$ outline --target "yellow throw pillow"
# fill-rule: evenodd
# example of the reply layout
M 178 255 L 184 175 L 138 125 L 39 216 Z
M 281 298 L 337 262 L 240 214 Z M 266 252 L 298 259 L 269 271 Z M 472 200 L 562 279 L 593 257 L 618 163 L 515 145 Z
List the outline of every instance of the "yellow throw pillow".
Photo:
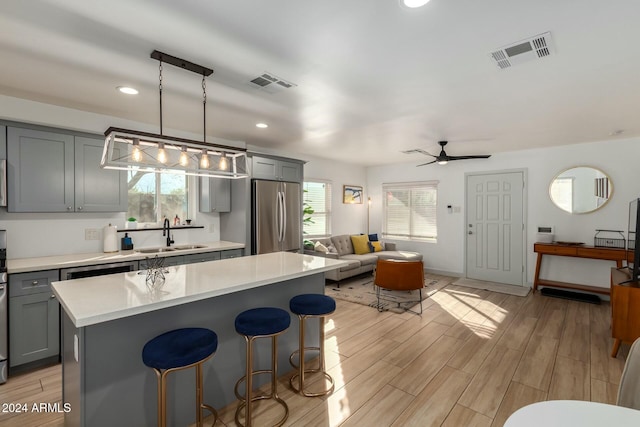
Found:
M 364 254 L 370 253 L 369 247 L 368 242 L 369 244 L 368 235 L 353 235 L 350 236 L 354 249 L 354 253 L 359 255 Z
M 379 252 L 383 250 L 382 245 L 380 241 L 375 241 L 371 242 L 372 247 L 373 245 L 374 251 L 375 252 Z

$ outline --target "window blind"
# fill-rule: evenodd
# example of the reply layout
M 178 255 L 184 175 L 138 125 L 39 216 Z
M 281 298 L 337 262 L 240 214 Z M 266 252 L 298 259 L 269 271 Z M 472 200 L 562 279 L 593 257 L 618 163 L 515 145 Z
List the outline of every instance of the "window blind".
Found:
M 437 239 L 437 223 L 436 218 L 437 196 L 437 181 L 429 182 L 383 184 L 384 206 L 383 236 L 391 238 L 414 239 L 428 239 L 433 240 Z

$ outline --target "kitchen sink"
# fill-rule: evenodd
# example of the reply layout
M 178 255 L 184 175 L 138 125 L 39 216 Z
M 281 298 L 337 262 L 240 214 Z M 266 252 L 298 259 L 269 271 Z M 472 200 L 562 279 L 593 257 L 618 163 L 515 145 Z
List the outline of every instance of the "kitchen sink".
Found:
M 173 249 L 177 250 L 181 250 L 198 249 L 207 248 L 207 246 L 205 245 L 181 245 L 179 246 L 174 246 Z
M 160 247 L 162 248 L 157 248 L 137 249 L 135 250 L 136 252 L 146 254 L 155 253 L 172 252 L 176 249 L 167 247 Z

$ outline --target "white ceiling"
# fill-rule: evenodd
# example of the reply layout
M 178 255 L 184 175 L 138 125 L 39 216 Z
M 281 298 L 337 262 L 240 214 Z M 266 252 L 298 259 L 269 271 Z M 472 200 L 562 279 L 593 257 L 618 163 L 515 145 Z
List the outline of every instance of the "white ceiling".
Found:
M 449 155 L 479 154 L 640 136 L 640 105 L 640 1 L 628 0 L 432 0 L 423 8 L 411 10 L 400 7 L 398 0 L 209 0 L 30 0 L 1 0 L 0 7 L 0 94 L 14 96 L 133 120 L 159 126 L 158 99 L 158 62 L 148 57 L 154 49 L 215 69 L 215 73 L 207 79 L 207 134 L 273 150 L 324 157 L 368 165 L 411 161 L 419 164 L 431 159 L 420 154 L 405 155 L 399 151 L 418 147 L 437 155 L 439 139 L 452 141 L 446 148 Z M 163 74 L 164 127 L 198 133 L 202 131 L 202 94 L 200 76 L 165 64 Z M 552 56 L 500 70 L 488 56 L 492 50 L 550 30 L 556 48 Z M 247 82 L 266 71 L 298 86 L 273 95 L 249 86 Z M 128 84 L 141 90 L 136 97 L 119 94 L 114 87 Z M 269 129 L 255 129 L 256 122 L 268 122 Z M 614 130 L 625 130 L 621 136 L 609 136 Z

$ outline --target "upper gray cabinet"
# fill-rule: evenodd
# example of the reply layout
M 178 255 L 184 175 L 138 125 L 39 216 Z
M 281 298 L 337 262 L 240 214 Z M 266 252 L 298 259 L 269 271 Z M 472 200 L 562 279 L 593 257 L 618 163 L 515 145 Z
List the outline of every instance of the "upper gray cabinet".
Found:
M 128 195 L 126 172 L 113 170 L 103 169 L 99 166 L 104 146 L 104 140 L 82 137 L 75 137 L 75 203 L 76 211 L 95 212 L 116 212 L 127 211 Z M 114 148 L 114 152 L 120 149 Z M 120 154 L 115 152 L 114 156 Z
M 252 156 L 252 178 L 294 182 L 299 182 L 303 181 L 302 163 L 280 159 L 257 156 Z
M 8 212 L 110 212 L 127 211 L 126 173 L 121 171 L 103 170 L 99 167 L 103 143 L 100 139 L 94 139 L 47 131 L 8 127 L 7 132 L 7 158 Z
M 207 213 L 210 212 L 231 212 L 231 180 L 223 178 L 213 178 L 199 177 L 199 211 Z
M 6 127 L 1 125 L 0 126 L 0 159 L 6 159 Z

